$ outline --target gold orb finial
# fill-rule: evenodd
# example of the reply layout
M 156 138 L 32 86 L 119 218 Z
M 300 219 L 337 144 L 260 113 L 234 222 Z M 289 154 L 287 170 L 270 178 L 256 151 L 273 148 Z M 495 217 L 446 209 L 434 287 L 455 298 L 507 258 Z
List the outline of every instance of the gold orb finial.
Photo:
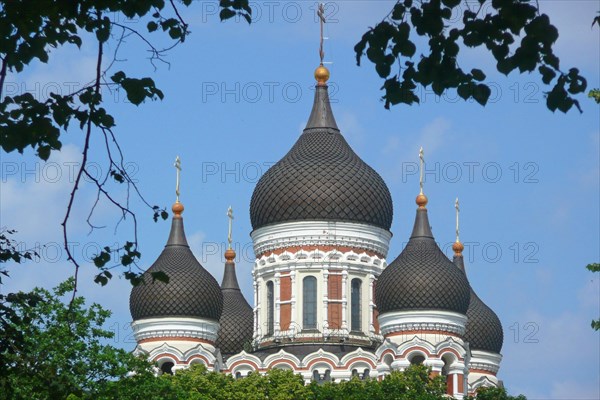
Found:
M 236 255 L 235 251 L 232 249 L 230 248 L 225 251 L 224 255 L 227 262 L 233 262 L 234 258 L 235 260 Z
M 328 69 L 321 64 L 315 71 L 314 75 L 316 80 L 317 80 L 318 85 L 325 85 L 327 81 L 328 81 L 330 77 L 330 73 Z
M 427 196 L 421 193 L 416 197 L 416 203 L 419 207 L 420 208 L 425 208 L 428 202 L 428 200 Z
M 462 256 L 462 251 L 464 250 L 464 246 L 460 241 L 456 241 L 452 246 L 453 251 L 455 256 Z
M 177 201 L 173 204 L 172 209 L 174 216 L 174 218 L 181 218 L 181 214 L 183 213 L 184 209 L 184 208 L 183 204 L 178 201 Z

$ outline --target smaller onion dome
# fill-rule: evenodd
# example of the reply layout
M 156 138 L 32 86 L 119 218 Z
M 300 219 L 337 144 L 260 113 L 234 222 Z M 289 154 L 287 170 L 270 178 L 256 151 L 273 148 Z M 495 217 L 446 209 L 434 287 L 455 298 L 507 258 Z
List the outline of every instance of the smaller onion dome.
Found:
M 215 346 L 220 349 L 221 353 L 225 356 L 241 352 L 247 344 L 251 342 L 253 335 L 253 323 L 254 319 L 252 309 L 241 292 L 238 283 L 235 270 L 235 251 L 228 249 L 225 253 L 226 263 L 221 289 L 223 296 L 223 311 L 220 320 L 220 328 Z
M 468 342 L 471 350 L 480 350 L 500 354 L 503 344 L 503 331 L 501 323 L 498 317 L 491 308 L 486 305 L 476 294 L 471 288 L 471 294 L 469 306 L 466 314 L 468 318 L 465 333 L 464 340 Z M 462 250 L 464 247 L 458 241 L 454 243 L 462 246 L 455 246 L 454 264 L 466 275 Z M 456 251 L 458 247 L 461 251 Z
M 420 194 L 416 200 L 418 206 L 413 232 L 405 248 L 397 258 L 383 270 L 376 285 L 375 296 L 377 306 L 380 314 L 397 311 L 420 310 L 443 310 L 466 314 L 469 305 L 470 295 L 470 287 L 465 275 L 448 259 L 435 242 L 429 223 L 426 206 L 427 202 L 425 195 Z
M 180 202 L 176 202 L 172 209 L 174 213 L 171 229 L 167 243 L 164 249 L 152 266 L 142 276 L 143 282 L 133 288 L 130 295 L 130 311 L 134 321 L 149 318 L 174 317 L 201 318 L 218 321 L 221 315 L 223 306 L 223 297 L 218 283 L 211 274 L 202 267 L 193 254 L 188 245 L 185 235 L 182 216 L 183 206 Z M 153 279 L 151 274 L 156 272 L 164 272 L 169 279 L 168 283 Z

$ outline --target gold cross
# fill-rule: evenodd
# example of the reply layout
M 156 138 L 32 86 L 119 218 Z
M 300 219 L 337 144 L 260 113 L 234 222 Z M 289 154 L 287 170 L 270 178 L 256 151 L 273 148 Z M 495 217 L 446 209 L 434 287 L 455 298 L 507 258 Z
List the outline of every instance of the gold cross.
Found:
M 320 20 L 320 51 L 319 49 L 320 60 L 321 66 L 323 63 L 324 56 L 323 45 L 323 40 L 324 42 L 323 33 L 323 28 L 325 21 L 326 23 L 325 14 L 324 15 L 325 11 L 324 3 L 320 3 L 317 10 L 317 14 Z
M 174 165 L 177 171 L 176 174 L 176 202 L 179 202 L 180 188 L 180 175 L 181 169 L 182 171 L 180 157 L 178 156 L 177 155 Z
M 419 152 L 420 166 L 420 193 L 422 196 L 423 192 L 423 182 L 424 164 L 425 164 L 423 147 L 421 147 Z
M 460 210 L 459 205 L 459 200 L 457 196 L 455 203 L 456 215 L 456 242 L 459 242 L 459 214 Z
M 231 206 L 229 206 L 227 213 L 228 218 L 229 218 L 228 237 L 228 248 L 231 249 L 232 247 L 232 222 L 234 218 L 233 215 L 233 211 Z

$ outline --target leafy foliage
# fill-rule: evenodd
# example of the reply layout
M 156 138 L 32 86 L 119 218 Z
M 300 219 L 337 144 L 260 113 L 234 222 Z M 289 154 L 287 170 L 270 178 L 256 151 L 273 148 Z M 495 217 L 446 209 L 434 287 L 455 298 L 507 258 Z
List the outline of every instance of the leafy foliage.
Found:
M 546 94 L 546 106 L 552 111 L 559 110 L 566 113 L 574 106 L 581 112 L 579 101 L 571 97 L 585 91 L 587 83 L 575 67 L 563 72 L 560 68 L 560 60 L 553 52 L 552 46 L 560 35 L 546 14 L 540 14 L 535 2 L 528 0 L 491 0 L 491 8 L 484 9 L 487 0 L 479 0 L 475 3 L 464 0 L 431 0 L 425 1 L 399 0 L 385 19 L 366 32 L 355 46 L 356 60 L 359 66 L 364 55 L 374 64 L 377 74 L 385 80 L 383 85 L 385 108 L 402 103 L 411 104 L 420 102 L 415 89 L 420 85 L 431 88 L 438 95 L 449 89 L 455 89 L 463 100 L 473 99 L 482 105 L 486 104 L 492 92 L 485 82 L 486 74 L 480 69 L 463 70 L 459 64 L 462 46 L 470 48 L 485 47 L 495 58 L 497 71 L 507 75 L 516 70 L 520 73 L 538 72 L 544 85 L 553 85 Z M 462 15 L 460 22 L 453 22 L 453 15 Z M 391 72 L 395 62 L 400 67 L 397 73 Z M 428 46 L 416 47 L 426 40 Z M 412 59 L 419 52 L 419 60 Z
M 585 267 L 590 271 L 594 273 L 600 273 L 600 263 L 594 263 L 586 265 L 588 266 Z M 600 330 L 600 319 L 596 320 L 592 320 L 591 325 L 592 329 L 596 330 L 596 331 Z
M 3 332 L 0 338 L 0 382 L 0 398 L 13 399 L 63 399 L 69 396 L 87 396 L 91 398 L 101 395 L 107 388 L 108 383 L 115 379 L 122 379 L 132 372 L 147 376 L 152 376 L 150 363 L 135 357 L 130 353 L 103 343 L 103 340 L 112 338 L 114 333 L 101 328 L 111 313 L 97 304 L 86 307 L 83 297 L 78 297 L 69 304 L 65 304 L 61 298 L 73 289 L 74 281 L 70 280 L 59 285 L 51 292 L 38 288 L 28 293 L 21 292 L 7 295 L 3 301 L 2 305 L 11 309 L 13 313 L 8 319 L 2 319 Z
M 484 387 L 477 390 L 477 397 L 467 396 L 465 400 L 525 400 L 527 398 L 523 395 L 514 396 L 508 395 L 504 388 Z
M 107 391 L 112 398 L 127 399 L 147 398 L 152 399 L 239 399 L 262 400 L 270 399 L 283 400 L 301 399 L 322 400 L 382 399 L 413 400 L 440 400 L 445 398 L 445 385 L 441 377 L 430 378 L 430 370 L 422 366 L 412 366 L 403 372 L 394 372 L 381 381 L 373 379 L 361 380 L 357 378 L 337 383 L 318 384 L 314 382 L 306 386 L 302 377 L 289 370 L 272 369 L 265 376 L 254 372 L 241 379 L 235 379 L 230 375 L 207 371 L 203 365 L 194 365 L 189 369 L 179 370 L 173 376 L 163 375 L 155 378 L 150 376 L 125 378 L 110 384 L 111 389 Z
M 97 228 L 91 221 L 96 205 L 102 199 L 118 209 L 122 219 L 132 218 L 134 227 L 134 238 L 121 245 L 105 247 L 93 260 L 99 271 L 94 280 L 104 286 L 112 276 L 110 270 L 118 266 L 125 266 L 124 277 L 134 283 L 139 282 L 139 273 L 132 270 L 141 255 L 137 249 L 137 221 L 135 213 L 129 208 L 129 197 L 123 202 L 116 200 L 108 190 L 108 183 L 126 184 L 128 191 L 132 187 L 152 213 L 154 221 L 169 218 L 166 209 L 148 203 L 142 196 L 125 168 L 124 157 L 114 131 L 118 123 L 104 106 L 103 92 L 122 91 L 131 103 L 138 106 L 147 101 L 162 100 L 165 96 L 150 77 L 130 77 L 125 71 L 109 72 L 118 60 L 118 50 L 127 37 L 137 38 L 149 50 L 151 63 L 159 61 L 167 63 L 164 58 L 173 47 L 184 42 L 190 32 L 177 6 L 190 6 L 193 0 L 130 0 L 72 1 L 38 0 L 34 8 L 28 0 L 0 1 L 0 147 L 5 152 L 23 152 L 30 147 L 41 160 L 47 161 L 52 153 L 62 148 L 62 134 L 74 126 L 85 134 L 82 161 L 77 172 L 62 225 L 65 249 L 68 260 L 74 264 L 77 273 L 79 264 L 68 245 L 68 224 L 76 194 L 83 178 L 95 185 L 98 195 L 87 221 L 92 230 Z M 73 93 L 62 94 L 51 92 L 46 99 L 38 99 L 30 93 L 3 96 L 4 81 L 9 73 L 18 74 L 34 63 L 50 64 L 52 52 L 61 46 L 86 47 L 96 48 L 97 60 L 92 81 Z M 105 177 L 96 177 L 87 169 L 92 132 L 99 132 L 109 164 Z M 248 0 L 221 0 L 221 21 L 240 15 L 250 22 L 251 11 Z M 151 43 L 149 36 L 162 33 L 175 43 L 161 50 Z M 110 43 L 116 49 L 109 63 L 105 63 L 105 47 Z M 119 22 L 132 19 L 146 22 L 141 31 L 134 29 L 135 25 Z M 156 279 L 167 279 L 159 275 Z
M 10 236 L 14 235 L 17 231 L 8 229 L 0 230 L 0 264 L 10 261 L 17 263 L 20 263 L 25 260 L 31 260 L 35 256 L 39 256 L 34 250 L 21 250 L 19 244 L 15 240 L 10 238 Z M 2 283 L 2 277 L 1 275 L 8 276 L 8 273 L 2 268 L 0 268 L 0 284 Z

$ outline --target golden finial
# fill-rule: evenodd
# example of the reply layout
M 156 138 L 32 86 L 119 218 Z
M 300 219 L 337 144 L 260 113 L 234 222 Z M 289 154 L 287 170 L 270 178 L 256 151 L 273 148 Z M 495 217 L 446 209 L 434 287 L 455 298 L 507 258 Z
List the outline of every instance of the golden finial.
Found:
M 174 214 L 174 218 L 180 218 L 184 208 L 183 204 L 181 204 L 179 200 L 180 190 L 180 180 L 181 164 L 180 157 L 177 155 L 174 165 L 176 169 L 176 202 L 172 205 L 172 210 Z
M 460 242 L 459 237 L 459 214 L 460 210 L 459 205 L 459 200 L 457 196 L 455 203 L 456 215 L 456 240 L 452 247 L 455 256 L 461 256 L 464 249 L 464 245 Z
M 228 231 L 228 248 L 225 252 L 225 257 L 227 261 L 228 262 L 232 262 L 235 258 L 236 254 L 234 250 L 232 248 L 232 223 L 234 218 L 233 215 L 233 211 L 231 206 L 230 205 L 226 214 L 229 220 Z
M 419 152 L 420 166 L 420 192 L 416 199 L 416 202 L 420 209 L 421 208 L 425 208 L 426 205 L 428 201 L 427 197 L 425 196 L 423 192 L 424 170 L 424 164 L 425 164 L 423 147 L 421 147 Z
M 319 18 L 320 22 L 320 50 L 319 48 L 320 63 L 319 67 L 315 71 L 314 75 L 319 85 L 325 85 L 330 76 L 330 74 L 327 68 L 323 66 L 324 54 L 323 46 L 324 40 L 323 32 L 324 28 L 324 23 L 326 22 L 325 15 L 325 8 L 323 3 L 318 5 L 317 14 Z

